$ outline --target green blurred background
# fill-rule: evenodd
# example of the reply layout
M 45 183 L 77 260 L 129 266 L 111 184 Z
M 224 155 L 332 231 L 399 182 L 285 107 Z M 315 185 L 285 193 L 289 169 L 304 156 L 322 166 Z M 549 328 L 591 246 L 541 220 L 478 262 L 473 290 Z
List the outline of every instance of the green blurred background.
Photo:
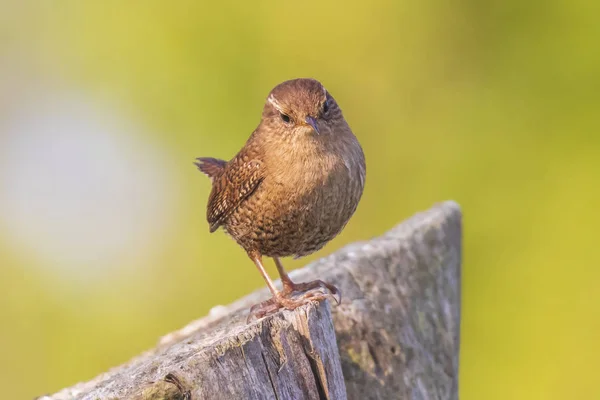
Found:
M 600 363 L 600 257 L 597 251 L 600 195 L 600 30 L 598 1 L 389 1 L 301 2 L 3 1 L 0 24 L 0 385 L 5 399 L 28 399 L 89 378 L 155 344 L 158 337 L 263 285 L 263 280 L 241 250 L 221 232 L 210 236 L 204 216 L 210 182 L 191 165 L 196 156 L 232 157 L 257 124 L 265 97 L 274 84 L 293 77 L 316 77 L 334 94 L 364 148 L 368 166 L 367 187 L 360 207 L 343 234 L 316 255 L 285 264 L 294 269 L 347 243 L 377 236 L 412 214 L 446 198 L 460 202 L 464 213 L 464 257 L 460 384 L 461 399 L 600 399 L 597 380 Z

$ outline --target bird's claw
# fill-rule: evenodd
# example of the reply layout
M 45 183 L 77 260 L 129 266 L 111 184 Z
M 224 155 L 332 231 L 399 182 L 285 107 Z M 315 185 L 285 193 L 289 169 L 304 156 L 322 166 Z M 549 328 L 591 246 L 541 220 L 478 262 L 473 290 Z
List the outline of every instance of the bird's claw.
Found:
M 338 288 L 320 280 L 316 280 L 305 283 L 293 284 L 284 285 L 284 289 L 279 295 L 255 305 L 250 309 L 248 317 L 248 323 L 256 317 L 257 320 L 277 312 L 282 309 L 293 310 L 311 301 L 322 301 L 331 296 L 336 301 L 337 305 L 341 304 L 342 296 Z
M 260 303 L 256 304 L 250 308 L 247 320 L 248 323 L 254 319 L 258 320 L 265 317 L 278 311 L 282 307 L 275 301 L 275 297 L 267 300 Z
M 319 293 L 324 295 L 324 297 L 320 297 L 320 299 L 324 299 L 329 295 L 336 301 L 337 305 L 341 304 L 342 298 L 340 290 L 335 286 L 325 282 L 321 280 L 310 281 L 312 282 L 300 283 L 293 283 L 286 287 L 286 292 L 289 296 L 294 293 L 301 293 L 308 298 L 316 297 L 311 293 Z

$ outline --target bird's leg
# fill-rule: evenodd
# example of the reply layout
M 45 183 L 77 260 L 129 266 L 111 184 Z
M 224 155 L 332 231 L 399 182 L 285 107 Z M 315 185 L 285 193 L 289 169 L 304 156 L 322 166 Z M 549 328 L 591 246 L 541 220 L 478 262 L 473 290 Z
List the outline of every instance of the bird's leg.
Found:
M 251 258 L 259 270 L 274 298 L 279 295 L 279 292 L 275 286 L 274 282 L 271 280 L 262 263 L 262 256 L 258 252 L 249 253 L 250 258 Z
M 262 263 L 262 257 L 260 253 L 256 252 L 248 252 L 249 256 L 255 264 L 265 281 L 273 297 L 270 299 L 255 305 L 251 307 L 248 318 L 249 322 L 253 317 L 260 318 L 277 311 L 281 308 L 280 302 L 278 300 L 282 297 L 280 293 L 276 288 L 273 282 L 268 275 Z
M 270 277 L 268 275 L 262 263 L 262 257 L 260 253 L 256 252 L 248 252 L 249 257 L 253 260 L 272 294 L 272 298 L 255 305 L 249 311 L 248 322 L 254 317 L 261 318 L 278 311 L 281 308 L 292 310 L 313 300 L 319 301 L 325 299 L 329 294 L 333 295 L 339 305 L 341 300 L 340 292 L 336 287 L 319 280 L 297 284 L 292 281 L 287 274 L 278 258 L 275 258 L 276 265 L 282 280 L 283 287 L 283 291 L 278 291 Z M 322 289 L 326 290 L 330 293 L 325 293 Z M 294 294 L 300 294 L 295 297 Z M 340 298 L 335 297 L 336 295 Z
M 292 298 L 293 293 L 302 293 L 298 299 L 299 300 L 320 300 L 326 298 L 328 294 L 332 295 L 339 305 L 341 301 L 341 293 L 335 286 L 320 280 L 316 280 L 304 283 L 294 283 L 289 276 L 282 265 L 281 260 L 277 257 L 273 257 L 274 260 L 283 285 L 283 291 L 280 293 L 287 298 Z M 330 293 L 324 293 L 323 290 L 324 290 Z

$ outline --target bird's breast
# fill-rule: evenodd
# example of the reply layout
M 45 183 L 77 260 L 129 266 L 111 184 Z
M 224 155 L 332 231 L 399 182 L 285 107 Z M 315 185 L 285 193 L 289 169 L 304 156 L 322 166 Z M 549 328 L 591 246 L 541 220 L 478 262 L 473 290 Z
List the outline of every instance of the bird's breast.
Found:
M 292 152 L 282 157 L 275 170 L 270 172 L 264 182 L 267 196 L 277 200 L 278 211 L 283 219 L 288 219 L 291 214 L 294 220 L 302 222 L 309 229 L 336 232 L 342 228 L 355 210 L 362 193 L 364 182 L 364 158 L 359 146 L 356 151 L 344 148 L 335 151 L 315 149 Z

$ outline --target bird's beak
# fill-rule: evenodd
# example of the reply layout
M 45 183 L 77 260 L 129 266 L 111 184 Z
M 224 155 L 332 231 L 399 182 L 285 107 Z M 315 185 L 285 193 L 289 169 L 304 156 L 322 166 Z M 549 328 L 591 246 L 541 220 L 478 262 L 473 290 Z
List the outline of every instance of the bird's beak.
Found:
M 317 134 L 320 134 L 317 124 L 317 120 L 313 117 L 312 116 L 308 116 L 305 118 L 305 122 L 312 127 Z

